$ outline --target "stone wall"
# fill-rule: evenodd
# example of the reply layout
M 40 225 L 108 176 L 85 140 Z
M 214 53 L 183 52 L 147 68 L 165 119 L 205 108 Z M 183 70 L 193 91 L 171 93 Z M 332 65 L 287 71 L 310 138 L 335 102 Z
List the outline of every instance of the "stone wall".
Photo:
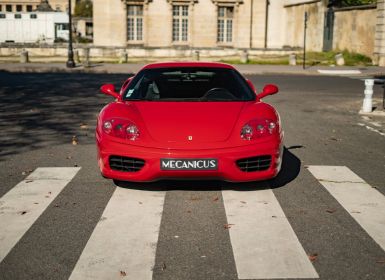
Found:
M 378 0 L 377 3 L 377 7 L 376 28 L 375 34 L 374 55 L 374 62 L 381 66 L 385 66 L 385 0 Z
M 376 7 L 369 7 L 371 8 L 359 9 L 336 10 L 335 13 L 334 27 L 333 48 L 335 50 L 346 50 L 353 52 L 364 54 L 370 57 L 373 57 L 375 37 L 376 21 L 376 16 L 377 14 Z
M 286 27 L 284 45 L 292 47 L 303 47 L 304 33 L 304 15 L 306 11 L 308 13 L 307 34 L 307 50 L 312 51 L 322 51 L 323 43 L 324 12 L 327 10 L 324 1 L 302 1 L 300 2 L 296 1 L 297 3 L 284 6 L 286 14 Z

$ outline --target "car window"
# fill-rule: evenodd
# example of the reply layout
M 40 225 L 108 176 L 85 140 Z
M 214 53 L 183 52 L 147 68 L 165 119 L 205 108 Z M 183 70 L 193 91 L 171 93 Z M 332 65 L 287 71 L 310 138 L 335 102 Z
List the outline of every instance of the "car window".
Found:
M 169 68 L 145 69 L 139 72 L 130 84 L 123 94 L 124 100 L 172 101 L 245 101 L 254 100 L 255 96 L 248 86 L 244 78 L 236 71 L 232 69 L 220 68 L 197 68 L 188 67 L 178 68 Z

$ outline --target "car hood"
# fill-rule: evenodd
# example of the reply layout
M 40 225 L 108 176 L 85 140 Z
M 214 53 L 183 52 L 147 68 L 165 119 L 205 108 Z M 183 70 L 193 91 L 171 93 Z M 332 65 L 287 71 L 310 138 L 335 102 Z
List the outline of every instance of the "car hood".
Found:
M 244 102 L 136 102 L 130 104 L 142 120 L 150 136 L 156 141 L 167 143 L 171 143 L 175 142 L 182 143 L 195 143 L 219 142 L 226 141 L 230 136 L 244 105 Z

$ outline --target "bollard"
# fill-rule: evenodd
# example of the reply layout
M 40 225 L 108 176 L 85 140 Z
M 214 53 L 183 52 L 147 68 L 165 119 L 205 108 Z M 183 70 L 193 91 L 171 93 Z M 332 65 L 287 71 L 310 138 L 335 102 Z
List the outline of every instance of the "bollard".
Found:
M 363 102 L 362 112 L 365 113 L 371 113 L 372 111 L 372 99 L 373 93 L 374 79 L 365 79 L 365 90 L 364 92 L 365 96 Z
M 241 54 L 240 62 L 243 63 L 248 63 L 249 60 L 248 56 L 248 54 L 247 50 L 243 50 Z
M 343 55 L 339 53 L 340 54 L 336 54 L 335 57 L 336 65 L 340 66 L 344 66 L 345 65 L 345 61 Z
M 200 53 L 197 49 L 195 52 L 194 50 L 193 56 L 194 54 L 194 59 L 195 61 L 199 61 L 200 59 Z
M 74 50 L 74 59 L 76 63 L 80 63 L 81 61 L 80 60 L 79 51 L 78 50 Z
M 120 53 L 120 57 L 119 62 L 120 64 L 125 63 L 129 62 L 128 61 L 128 52 L 127 54 L 126 50 L 124 50 Z
M 88 48 L 84 48 L 84 61 L 83 66 L 85 67 L 89 67 L 91 66 L 90 61 L 90 49 Z
M 297 57 L 296 59 L 296 54 L 290 54 L 289 57 L 289 65 L 293 66 L 297 65 L 296 61 Z
M 23 49 L 20 55 L 20 63 L 29 63 L 29 56 L 28 51 L 27 51 Z

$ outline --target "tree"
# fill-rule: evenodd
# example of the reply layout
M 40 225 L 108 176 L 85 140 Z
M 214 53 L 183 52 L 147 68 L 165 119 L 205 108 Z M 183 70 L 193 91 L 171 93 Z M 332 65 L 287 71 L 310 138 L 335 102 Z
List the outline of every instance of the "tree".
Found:
M 75 16 L 80 17 L 92 17 L 93 11 L 93 4 L 91 0 L 79 0 L 81 1 L 76 1 L 74 13 Z

